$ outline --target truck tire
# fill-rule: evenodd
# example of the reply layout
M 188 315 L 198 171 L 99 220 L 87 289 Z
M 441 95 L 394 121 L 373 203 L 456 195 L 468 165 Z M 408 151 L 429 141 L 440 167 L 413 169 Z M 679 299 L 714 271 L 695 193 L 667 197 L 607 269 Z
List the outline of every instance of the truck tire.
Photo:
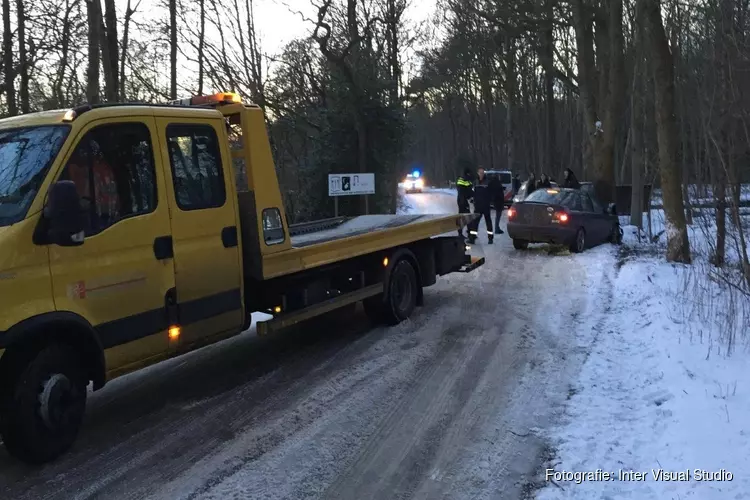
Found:
M 9 381 L 10 390 L 6 391 L 2 403 L 3 413 L 0 417 L 0 431 L 6 448 L 11 455 L 27 463 L 37 465 L 52 461 L 68 450 L 76 439 L 84 416 L 87 394 L 87 380 L 80 360 L 73 348 L 59 344 L 51 344 L 41 350 L 27 363 L 17 366 Z
M 416 271 L 411 263 L 405 259 L 400 259 L 393 268 L 390 275 L 385 296 L 383 318 L 388 325 L 395 325 L 408 318 L 412 313 L 416 307 L 418 294 L 418 283 Z

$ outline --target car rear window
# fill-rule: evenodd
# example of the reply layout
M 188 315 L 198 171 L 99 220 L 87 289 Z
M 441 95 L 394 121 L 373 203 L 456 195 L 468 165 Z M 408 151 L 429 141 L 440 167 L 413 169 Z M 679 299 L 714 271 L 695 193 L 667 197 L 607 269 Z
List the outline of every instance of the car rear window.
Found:
M 562 198 L 561 197 L 561 193 L 558 191 L 552 191 L 545 189 L 537 189 L 524 199 L 527 201 L 541 203 L 545 203 L 558 204 Z
M 561 191 L 546 189 L 538 189 L 526 197 L 524 201 L 560 205 L 575 210 L 581 210 L 581 203 L 578 192 L 566 190 Z

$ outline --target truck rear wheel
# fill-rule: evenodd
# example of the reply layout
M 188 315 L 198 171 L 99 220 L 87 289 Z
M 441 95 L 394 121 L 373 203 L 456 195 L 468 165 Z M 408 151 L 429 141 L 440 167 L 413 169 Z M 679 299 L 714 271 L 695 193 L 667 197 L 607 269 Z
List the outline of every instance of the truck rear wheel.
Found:
M 376 324 L 384 323 L 390 325 L 395 325 L 408 318 L 416 308 L 419 291 L 419 283 L 416 270 L 409 260 L 401 258 L 392 269 L 387 284 L 387 288 L 384 293 L 364 300 L 363 305 L 366 314 L 371 321 Z
M 384 304 L 384 320 L 391 325 L 395 325 L 408 318 L 412 313 L 416 307 L 418 292 L 418 283 L 416 271 L 411 263 L 407 259 L 402 259 L 394 266 L 389 279 Z
M 53 460 L 68 450 L 76 439 L 84 416 L 87 394 L 87 381 L 81 366 L 81 361 L 73 349 L 62 344 L 53 344 L 43 348 L 29 363 L 18 365 L 9 382 L 10 386 L 4 397 L 0 429 L 5 446 L 10 454 L 21 460 L 31 464 L 42 464 Z

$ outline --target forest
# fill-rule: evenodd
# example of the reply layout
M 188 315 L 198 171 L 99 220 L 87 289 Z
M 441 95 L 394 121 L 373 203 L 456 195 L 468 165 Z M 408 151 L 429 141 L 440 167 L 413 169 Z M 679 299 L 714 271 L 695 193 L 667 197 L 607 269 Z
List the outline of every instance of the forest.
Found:
M 310 30 L 285 46 L 280 53 L 268 53 L 260 42 L 251 0 L 34 0 L 2 0 L 3 27 L 0 113 L 5 116 L 107 101 L 157 102 L 220 91 L 235 91 L 264 108 L 287 211 L 293 223 L 332 215 L 333 206 L 326 189 L 327 174 L 348 171 L 376 173 L 377 193 L 366 208 L 371 212 L 394 213 L 399 203 L 397 183 L 414 164 L 420 166 L 432 184 L 444 186 L 460 173 L 459 165 L 512 170 L 525 178 L 531 172 L 559 177 L 568 167 L 581 179 L 593 181 L 601 201 L 613 201 L 616 186 L 632 186 L 632 206 L 643 206 L 643 184 L 659 188 L 666 217 L 667 260 L 691 263 L 688 227 L 693 223 L 692 199 L 709 200 L 715 233 L 710 259 L 716 267 L 724 265 L 728 245 L 737 247 L 746 286 L 750 281 L 750 269 L 741 214 L 741 185 L 748 180 L 750 57 L 750 6 L 748 0 L 440 0 L 430 21 L 419 25 L 411 20 L 409 0 L 296 0 L 285 4 L 305 18 Z M 352 198 L 341 202 L 341 213 L 356 214 L 366 210 L 362 200 Z M 631 222 L 640 227 L 644 222 L 636 211 Z

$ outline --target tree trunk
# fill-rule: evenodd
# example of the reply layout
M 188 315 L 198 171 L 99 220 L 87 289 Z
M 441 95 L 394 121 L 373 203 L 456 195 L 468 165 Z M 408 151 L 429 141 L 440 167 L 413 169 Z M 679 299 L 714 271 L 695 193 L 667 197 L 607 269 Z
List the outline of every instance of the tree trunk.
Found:
M 107 101 L 116 103 L 119 99 L 119 68 L 118 59 L 119 53 L 117 29 L 117 21 L 115 0 L 104 0 L 105 8 L 104 16 L 105 24 L 102 40 L 106 43 L 102 47 L 104 67 L 105 87 L 105 96 Z
M 597 60 L 601 68 L 609 64 L 607 74 L 608 78 L 606 83 L 608 90 L 606 100 L 604 100 L 604 113 L 601 153 L 601 161 L 596 180 L 595 189 L 600 200 L 605 203 L 609 203 L 615 200 L 615 147 L 617 135 L 621 128 L 622 103 L 625 99 L 624 74 L 623 31 L 622 27 L 623 17 L 623 0 L 609 0 L 608 4 L 609 12 L 609 21 L 608 26 L 609 42 L 607 61 Z
M 643 216 L 642 209 L 644 204 L 643 195 L 643 149 L 642 132 L 639 128 L 639 118 L 643 116 L 642 96 L 643 88 L 641 81 L 641 64 L 642 58 L 638 56 L 643 46 L 638 32 L 636 42 L 637 46 L 635 50 L 636 60 L 634 67 L 631 94 L 630 136 L 631 144 L 631 184 L 632 188 L 631 197 L 631 224 L 643 228 Z
M 515 171 L 514 146 L 515 141 L 513 116 L 516 100 L 516 93 L 515 54 L 515 45 L 514 41 L 510 36 L 506 36 L 504 42 L 505 48 L 504 52 L 505 56 L 505 65 L 506 69 L 505 82 L 506 112 L 505 123 L 506 121 L 506 158 L 508 170 Z
M 125 75 L 125 63 L 128 57 L 130 24 L 133 15 L 137 9 L 140 1 L 136 4 L 135 8 L 131 8 L 131 0 L 128 0 L 123 21 L 123 33 L 121 53 L 120 58 L 119 81 L 119 96 L 124 99 L 126 96 L 126 89 L 125 84 L 126 80 Z
M 30 113 L 29 86 L 29 69 L 28 56 L 26 44 L 26 18 L 24 0 L 16 0 L 17 17 L 18 49 L 20 81 L 19 98 L 20 96 L 20 109 L 21 113 Z
M 204 60 L 205 34 L 205 22 L 206 18 L 205 13 L 205 0 L 199 0 L 200 18 L 200 26 L 197 55 L 198 59 L 198 95 L 203 95 L 204 87 L 204 71 L 205 73 Z
M 584 154 L 585 170 L 591 172 L 597 169 L 596 163 L 600 155 L 598 151 L 599 147 L 596 126 L 598 119 L 596 98 L 594 92 L 596 87 L 595 82 L 595 73 L 593 37 L 593 27 L 590 13 L 582 0 L 572 0 L 574 26 L 576 37 L 579 90 L 586 137 L 583 147 Z
M 547 164 L 544 169 L 552 175 L 562 174 L 557 159 L 556 147 L 554 81 L 555 74 L 554 59 L 554 10 L 555 0 L 546 0 L 545 5 L 545 21 L 543 55 L 546 115 L 545 130 L 546 160 Z
M 388 63 L 391 81 L 389 91 L 390 105 L 397 106 L 399 102 L 399 93 L 401 73 L 399 58 L 399 39 L 398 41 L 400 15 L 397 8 L 396 0 L 387 0 L 387 19 Z
M 170 49 L 170 99 L 175 100 L 177 99 L 177 58 L 178 48 L 177 25 L 177 4 L 176 0 L 169 0 L 169 27 Z
M 101 6 L 99 0 L 87 0 L 88 44 L 88 65 L 86 77 L 87 77 L 87 99 L 89 104 L 98 104 L 100 100 L 100 39 L 101 17 Z
M 61 36 L 60 59 L 58 66 L 58 70 L 54 80 L 52 91 L 55 99 L 55 106 L 59 108 L 64 106 L 66 99 L 63 89 L 68 65 L 70 48 L 71 14 L 73 7 L 70 0 L 66 0 L 64 14 L 62 21 Z
M 642 0 L 644 20 L 648 28 L 649 48 L 648 52 L 654 77 L 655 93 L 655 105 L 661 181 L 666 222 L 667 248 L 667 260 L 673 262 L 691 263 L 691 259 L 681 186 L 681 170 L 677 162 L 677 131 L 675 113 L 675 98 L 674 67 L 671 52 L 662 21 L 660 0 Z
M 4 88 L 6 96 L 6 101 L 9 115 L 14 116 L 18 114 L 15 86 L 15 74 L 13 54 L 13 34 L 11 26 L 11 19 L 10 0 L 2 0 L 3 30 L 3 56 Z

